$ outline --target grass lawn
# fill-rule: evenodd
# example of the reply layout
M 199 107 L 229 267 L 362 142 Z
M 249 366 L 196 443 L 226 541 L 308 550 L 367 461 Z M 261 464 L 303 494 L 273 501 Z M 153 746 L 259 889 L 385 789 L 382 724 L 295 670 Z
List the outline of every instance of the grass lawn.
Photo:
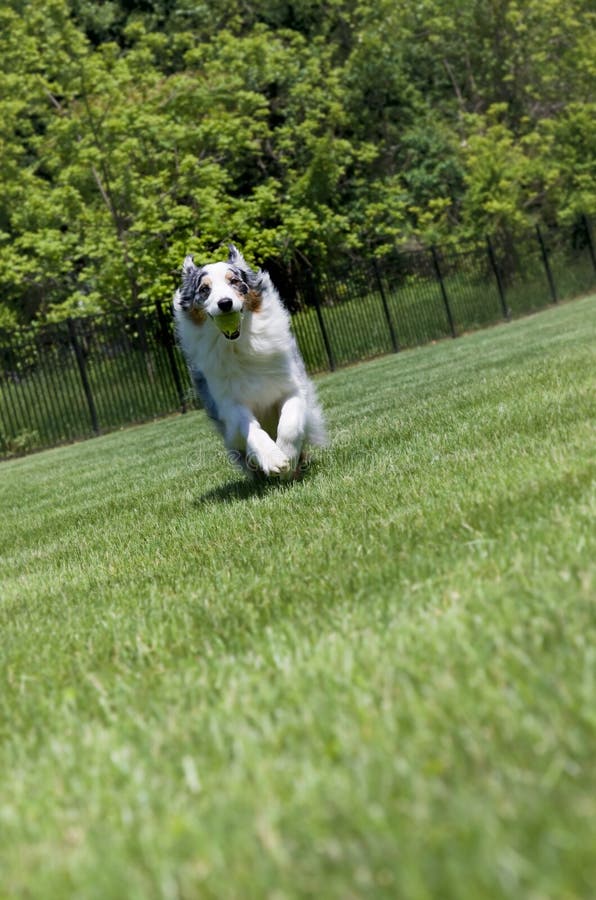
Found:
M 596 886 L 596 611 L 594 512 L 596 297 L 459 339 L 398 354 L 326 376 L 318 381 L 333 440 L 302 483 L 253 490 L 234 473 L 202 413 L 193 413 L 0 465 L 0 895 L 3 899 L 192 900 L 196 898 L 454 898 L 587 898 Z

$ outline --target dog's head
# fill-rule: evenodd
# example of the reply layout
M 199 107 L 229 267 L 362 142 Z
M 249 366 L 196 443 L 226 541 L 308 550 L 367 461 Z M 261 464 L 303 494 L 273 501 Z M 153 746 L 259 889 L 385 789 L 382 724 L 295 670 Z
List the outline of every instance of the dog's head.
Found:
M 263 280 L 262 273 L 252 271 L 233 243 L 229 248 L 229 256 L 227 262 L 218 262 L 201 266 L 196 265 L 192 256 L 186 256 L 182 269 L 182 284 L 175 301 L 179 308 L 184 311 L 200 326 L 209 318 L 215 323 L 225 338 L 232 341 L 238 339 L 241 333 L 244 312 L 258 312 L 262 303 Z

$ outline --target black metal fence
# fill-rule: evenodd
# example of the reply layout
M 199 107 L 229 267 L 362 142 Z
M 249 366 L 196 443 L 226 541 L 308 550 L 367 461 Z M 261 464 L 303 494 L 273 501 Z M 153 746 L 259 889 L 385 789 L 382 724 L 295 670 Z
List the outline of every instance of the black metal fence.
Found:
M 397 251 L 375 260 L 341 260 L 317 277 L 305 271 L 295 286 L 299 309 L 293 316 L 294 331 L 308 370 L 314 373 L 446 337 L 519 316 L 596 288 L 596 257 L 590 224 L 584 216 L 574 228 L 531 232 L 507 241 L 486 239 L 484 244 L 463 251 L 433 247 L 409 252 Z M 0 336 L 0 458 L 85 437 L 188 408 L 195 403 L 184 361 L 175 345 L 170 310 L 159 305 L 154 308 L 83 318 Z

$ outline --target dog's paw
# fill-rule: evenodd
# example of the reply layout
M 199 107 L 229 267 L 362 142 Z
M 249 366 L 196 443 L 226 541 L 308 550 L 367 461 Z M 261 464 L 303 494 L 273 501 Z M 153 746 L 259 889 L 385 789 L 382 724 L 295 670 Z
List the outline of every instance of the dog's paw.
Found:
M 278 448 L 274 445 L 264 453 L 261 453 L 258 461 L 260 469 L 268 476 L 282 477 L 291 474 L 291 460 Z
M 289 462 L 288 468 L 284 471 L 283 476 L 289 478 L 294 478 L 299 477 L 302 459 L 301 443 L 297 445 L 289 441 L 278 440 L 276 443 L 277 448 L 282 452 Z
M 292 472 L 292 468 L 290 460 L 286 457 L 282 455 L 278 460 L 269 465 L 268 470 L 263 469 L 269 476 L 278 477 L 289 477 Z

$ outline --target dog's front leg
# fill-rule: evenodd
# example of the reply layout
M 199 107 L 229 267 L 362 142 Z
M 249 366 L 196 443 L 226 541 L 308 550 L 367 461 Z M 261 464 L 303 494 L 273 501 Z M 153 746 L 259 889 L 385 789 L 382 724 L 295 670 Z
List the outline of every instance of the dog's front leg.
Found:
M 226 444 L 230 450 L 246 449 L 246 464 L 248 469 L 260 469 L 267 475 L 282 475 L 290 472 L 290 460 L 276 444 L 262 427 L 252 412 L 246 407 L 236 406 L 227 417 Z
M 290 471 L 295 471 L 298 465 L 303 444 L 306 424 L 306 402 L 300 395 L 293 395 L 284 401 L 281 408 L 277 431 L 276 445 L 290 461 Z

